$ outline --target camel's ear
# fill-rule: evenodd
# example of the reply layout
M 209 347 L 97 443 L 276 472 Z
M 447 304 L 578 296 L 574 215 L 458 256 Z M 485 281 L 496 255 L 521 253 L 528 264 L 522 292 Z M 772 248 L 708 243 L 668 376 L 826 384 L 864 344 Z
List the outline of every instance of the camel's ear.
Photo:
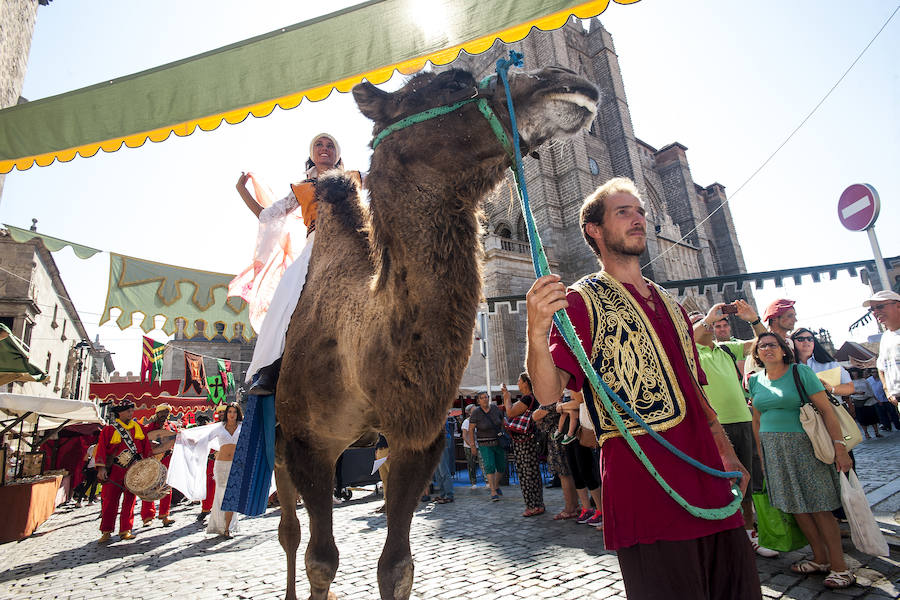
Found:
M 355 100 L 362 114 L 376 123 L 381 123 L 387 120 L 386 115 L 385 107 L 390 98 L 391 94 L 380 90 L 367 81 L 354 86 L 352 92 Z

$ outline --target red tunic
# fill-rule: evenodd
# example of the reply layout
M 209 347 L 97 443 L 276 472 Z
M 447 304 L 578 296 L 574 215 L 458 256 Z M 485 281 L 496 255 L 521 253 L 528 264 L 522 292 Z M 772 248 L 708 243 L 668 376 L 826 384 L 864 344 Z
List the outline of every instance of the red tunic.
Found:
M 604 538 L 606 548 L 612 550 L 640 543 L 647 544 L 662 540 L 673 541 L 693 539 L 742 526 L 743 520 L 740 511 L 725 520 L 707 520 L 694 517 L 674 501 L 653 478 L 621 437 L 614 437 L 605 441 L 601 450 L 601 472 L 603 488 Z M 623 284 L 643 309 L 662 343 L 664 352 L 669 358 L 686 401 L 686 414 L 681 423 L 661 433 L 662 437 L 690 456 L 711 467 L 722 470 L 722 462 L 709 428 L 701 403 L 706 401 L 697 394 L 673 324 L 655 288 L 650 287 L 656 311 L 651 310 L 647 301 L 628 284 Z M 707 475 L 675 456 L 646 434 L 634 437 L 644 452 L 670 486 L 691 504 L 703 508 L 722 507 L 732 500 L 729 481 Z M 555 327 L 550 333 L 550 349 L 556 366 L 572 375 L 567 387 L 575 391 L 581 391 L 585 378 L 576 360 Z M 567 312 L 590 357 L 590 327 L 588 313 L 582 297 L 578 292 L 570 290 L 567 295 L 569 305 Z M 701 383 L 705 383 L 705 375 L 700 371 Z
M 153 519 L 156 515 L 156 507 L 154 501 L 142 500 L 141 511 L 141 518 L 145 521 L 149 519 Z M 160 425 L 155 420 L 143 428 L 144 434 L 149 436 L 148 434 L 153 431 L 160 430 L 175 432 L 175 428 L 167 420 Z M 171 491 L 159 501 L 159 517 L 162 518 L 168 516 L 170 512 L 172 497 Z M 167 451 L 160 459 L 162 464 L 168 468 L 171 460 L 172 451 Z
M 96 452 L 95 459 L 97 466 L 107 464 L 107 457 L 115 457 L 128 448 L 124 439 L 115 444 L 112 444 L 111 440 L 117 429 L 112 425 L 107 425 L 101 431 Z M 139 440 L 135 439 L 134 442 L 141 458 L 152 457 L 152 448 L 148 439 L 145 434 L 143 438 Z M 134 440 L 134 429 L 128 430 L 128 432 Z
M 125 469 L 114 461 L 107 473 L 109 482 L 103 485 L 101 493 L 101 516 L 100 531 L 105 532 L 113 531 L 117 513 L 119 513 L 119 501 L 121 496 L 120 532 L 129 531 L 133 528 L 133 513 L 135 502 L 135 496 L 124 488 Z M 113 426 L 108 425 L 101 431 L 96 451 L 95 460 L 98 466 L 105 465 L 108 458 L 112 459 L 128 448 L 124 439 L 115 444 L 111 441 L 117 429 Z M 148 438 L 144 435 L 142 439 L 134 439 L 135 428 L 127 431 L 134 441 L 137 450 L 140 456 L 145 458 L 152 455 L 152 449 Z

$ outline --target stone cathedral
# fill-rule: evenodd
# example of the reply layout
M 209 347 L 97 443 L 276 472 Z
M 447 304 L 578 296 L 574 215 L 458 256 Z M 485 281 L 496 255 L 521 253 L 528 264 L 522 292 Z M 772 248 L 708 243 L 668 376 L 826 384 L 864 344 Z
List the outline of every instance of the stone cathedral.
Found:
M 589 129 L 566 141 L 554 141 L 539 148 L 537 157 L 525 157 L 524 170 L 531 206 L 553 271 L 569 283 L 598 268 L 598 263 L 582 237 L 578 221 L 579 208 L 586 195 L 613 176 L 625 176 L 634 180 L 644 199 L 647 208 L 648 242 L 642 265 L 666 252 L 643 270 L 645 276 L 657 282 L 702 278 L 747 271 L 727 204 L 704 223 L 700 224 L 726 200 L 725 188 L 717 182 L 704 186 L 693 181 L 685 147 L 676 141 L 658 149 L 640 140 L 636 134 L 612 37 L 597 19 L 584 23 L 573 19 L 566 26 L 551 32 L 534 31 L 523 41 L 507 45 L 498 41 L 490 51 L 474 56 L 463 55 L 451 66 L 470 69 L 478 80 L 493 73 L 497 58 L 508 56 L 510 48 L 524 53 L 527 70 L 553 64 L 566 67 L 594 82 L 603 94 L 597 117 Z M 511 176 L 485 201 L 485 237 L 484 296 L 492 306 L 488 321 L 488 341 L 492 389 L 501 383 L 514 384 L 523 367 L 525 352 L 525 304 L 502 299 L 524 295 L 534 280 L 525 227 Z M 695 289 L 678 298 L 688 310 L 706 310 L 712 303 L 744 297 L 752 303 L 752 297 L 727 288 L 722 293 L 708 287 L 701 297 Z M 464 389 L 483 389 L 486 384 L 485 362 L 477 339 L 462 385 Z

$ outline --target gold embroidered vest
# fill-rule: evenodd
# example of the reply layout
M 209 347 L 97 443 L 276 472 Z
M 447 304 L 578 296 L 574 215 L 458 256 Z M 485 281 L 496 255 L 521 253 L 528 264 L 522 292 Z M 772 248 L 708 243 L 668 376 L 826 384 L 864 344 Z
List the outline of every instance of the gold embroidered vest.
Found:
M 571 287 L 584 298 L 589 318 L 591 346 L 589 359 L 602 380 L 655 431 L 660 432 L 672 428 L 684 419 L 686 403 L 670 361 L 649 319 L 639 304 L 622 284 L 603 271 L 584 277 Z M 679 305 L 668 293 L 651 281 L 647 280 L 648 285 L 654 286 L 673 324 L 685 358 L 695 379 L 698 375 L 698 368 L 694 356 L 692 339 Z M 585 403 L 594 425 L 599 444 L 612 437 L 622 437 L 600 402 L 596 391 L 587 381 L 584 389 Z M 637 436 L 647 432 L 613 403 L 631 434 Z

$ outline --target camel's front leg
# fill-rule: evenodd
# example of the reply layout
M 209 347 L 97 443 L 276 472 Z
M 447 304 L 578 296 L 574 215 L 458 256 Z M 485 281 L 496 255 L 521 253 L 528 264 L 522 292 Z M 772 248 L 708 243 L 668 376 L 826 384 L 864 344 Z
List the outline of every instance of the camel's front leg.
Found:
M 279 455 L 276 459 L 275 472 L 276 487 L 281 511 L 281 516 L 278 530 L 279 540 L 286 554 L 287 566 L 287 578 L 285 600 L 296 600 L 296 565 L 297 551 L 301 538 L 301 531 L 296 512 L 297 490 L 286 467 L 283 455 Z M 280 446 L 279 451 L 284 449 Z
M 310 525 L 309 541 L 305 557 L 307 575 L 310 587 L 310 600 L 323 600 L 336 598 L 328 591 L 338 569 L 338 550 L 333 540 L 332 503 L 333 480 L 336 458 L 327 456 L 327 452 L 323 450 L 325 444 L 309 443 L 298 438 L 287 442 L 287 465 L 292 477 L 293 482 L 299 490 L 309 517 Z
M 390 447 L 390 457 L 391 465 L 386 497 L 386 508 L 388 532 L 384 548 L 378 563 L 378 581 L 382 600 L 407 600 L 412 590 L 414 567 L 409 544 L 410 525 L 413 513 L 418 503 L 421 491 L 434 470 L 444 446 L 444 434 L 443 429 L 425 451 L 417 452 L 407 451 Z

